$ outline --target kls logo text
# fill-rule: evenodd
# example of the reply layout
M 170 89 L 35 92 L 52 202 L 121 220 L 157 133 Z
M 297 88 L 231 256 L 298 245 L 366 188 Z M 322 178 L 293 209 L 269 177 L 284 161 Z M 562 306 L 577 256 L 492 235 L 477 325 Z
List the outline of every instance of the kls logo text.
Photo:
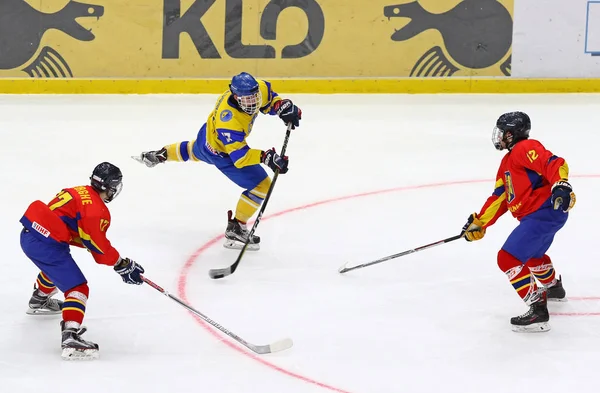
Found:
M 218 59 L 222 57 L 209 33 L 201 20 L 207 11 L 218 1 L 225 1 L 225 13 L 224 24 L 225 34 L 224 50 L 229 57 L 237 59 L 275 59 L 277 55 L 274 47 L 270 45 L 249 45 L 242 43 L 242 22 L 243 0 L 196 0 L 183 14 L 181 10 L 182 0 L 164 0 L 163 18 L 162 59 L 178 59 L 180 55 L 180 37 L 184 32 L 190 37 L 200 57 L 207 59 Z M 270 0 L 263 9 L 260 19 L 260 34 L 263 39 L 268 41 L 277 39 L 277 20 L 282 11 L 291 7 L 300 8 L 305 14 L 308 21 L 308 30 L 304 40 L 299 43 L 291 43 L 283 48 L 280 58 L 299 58 L 307 56 L 317 49 L 323 39 L 325 28 L 325 20 L 323 12 L 316 0 Z M 282 42 L 286 37 L 278 37 Z

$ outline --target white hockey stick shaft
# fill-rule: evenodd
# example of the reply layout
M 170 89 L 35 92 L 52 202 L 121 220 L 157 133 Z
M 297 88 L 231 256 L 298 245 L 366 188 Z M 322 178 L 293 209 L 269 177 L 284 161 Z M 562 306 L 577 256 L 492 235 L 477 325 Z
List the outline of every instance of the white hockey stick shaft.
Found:
M 204 321 L 254 352 L 260 354 L 264 354 L 282 351 L 291 348 L 293 344 L 292 340 L 288 338 L 278 341 L 268 345 L 255 345 L 248 342 L 211 319 L 175 296 L 171 294 L 155 283 L 147 278 L 142 276 L 143 281 L 150 286 L 196 315 Z

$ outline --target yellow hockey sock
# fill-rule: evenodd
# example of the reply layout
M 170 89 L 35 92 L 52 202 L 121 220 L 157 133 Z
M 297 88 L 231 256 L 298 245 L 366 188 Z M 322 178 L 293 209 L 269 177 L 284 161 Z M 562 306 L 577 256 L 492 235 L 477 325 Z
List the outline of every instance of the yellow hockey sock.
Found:
M 252 190 L 246 190 L 241 194 L 236 208 L 235 217 L 238 221 L 245 224 L 256 212 L 262 203 L 271 184 L 271 179 L 267 176 L 259 185 Z

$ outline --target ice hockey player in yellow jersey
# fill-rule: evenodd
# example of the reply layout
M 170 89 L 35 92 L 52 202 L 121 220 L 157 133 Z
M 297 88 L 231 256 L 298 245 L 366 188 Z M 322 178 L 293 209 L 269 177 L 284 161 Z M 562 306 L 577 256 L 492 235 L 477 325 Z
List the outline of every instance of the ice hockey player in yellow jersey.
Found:
M 201 127 L 196 139 L 167 145 L 158 150 L 144 152 L 133 158 L 149 167 L 153 167 L 167 161 L 200 161 L 213 165 L 233 182 L 244 189 L 239 199 L 235 212 L 229 211 L 224 247 L 240 249 L 248 238 L 249 232 L 245 224 L 256 212 L 262 203 L 271 184 L 271 179 L 260 164 L 265 164 L 274 171 L 278 169 L 280 174 L 285 174 L 288 169 L 288 158 L 279 156 L 273 148 L 265 151 L 251 148 L 246 143 L 247 136 L 251 133 L 254 122 L 259 113 L 279 116 L 286 125 L 291 123 L 293 129 L 299 126 L 302 111 L 288 99 L 283 99 L 276 94 L 268 81 L 257 80 L 250 74 L 243 72 L 233 77 L 228 90 L 220 96 L 206 123 Z M 260 237 L 253 235 L 248 246 L 249 251 L 259 249 Z

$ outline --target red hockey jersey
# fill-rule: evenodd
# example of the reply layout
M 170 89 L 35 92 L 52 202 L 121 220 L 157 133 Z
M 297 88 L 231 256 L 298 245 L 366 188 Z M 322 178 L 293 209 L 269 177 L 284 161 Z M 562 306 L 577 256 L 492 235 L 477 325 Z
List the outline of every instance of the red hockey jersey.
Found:
M 119 258 L 119 254 L 107 238 L 106 233 L 110 225 L 111 216 L 106 204 L 100 197 L 97 191 L 90 186 L 79 186 L 77 187 L 63 189 L 53 200 L 46 204 L 38 200 L 31 203 L 20 221 L 27 229 L 40 235 L 44 238 L 88 249 L 98 264 L 115 265 Z
M 498 218 L 508 211 L 519 220 L 537 210 L 550 198 L 552 185 L 559 180 L 568 180 L 569 169 L 565 160 L 554 155 L 537 140 L 529 139 L 518 142 L 504 157 L 497 174 L 494 193 L 487 199 L 478 216 L 486 228 L 494 224 Z

